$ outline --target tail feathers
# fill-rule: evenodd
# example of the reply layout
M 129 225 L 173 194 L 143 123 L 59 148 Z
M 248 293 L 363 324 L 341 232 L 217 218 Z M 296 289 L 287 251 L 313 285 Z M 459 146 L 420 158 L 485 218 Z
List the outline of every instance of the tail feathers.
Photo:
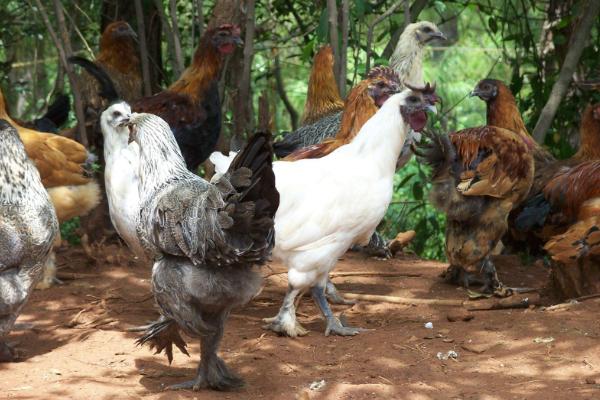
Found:
M 40 118 L 34 121 L 35 127 L 37 131 L 56 133 L 59 127 L 60 127 L 66 123 L 70 112 L 70 100 L 68 96 L 64 94 L 59 94 L 56 98 L 54 102 L 49 106 L 46 113 Z
M 279 194 L 275 186 L 275 176 L 272 167 L 273 149 L 271 143 L 271 135 L 268 133 L 260 132 L 255 134 L 241 152 L 239 152 L 233 160 L 227 172 L 230 176 L 231 183 L 235 186 L 236 175 L 240 175 L 240 179 L 245 175 L 244 170 L 248 169 L 252 172 L 249 185 L 245 190 L 243 200 L 252 201 L 256 201 L 265 200 L 269 202 L 268 208 L 270 217 L 274 216 L 279 204 Z
M 455 150 L 448 135 L 424 131 L 423 135 L 429 139 L 426 143 L 420 144 L 413 149 L 420 162 L 427 164 L 433 168 L 432 174 L 433 178 L 439 177 L 450 173 L 450 170 L 456 158 Z
M 86 215 L 99 204 L 101 197 L 100 192 L 100 188 L 97 182 L 90 182 L 83 185 L 61 186 L 49 188 L 48 192 L 55 209 L 59 222 L 64 222 L 72 218 Z
M 155 354 L 159 354 L 164 350 L 170 364 L 172 363 L 173 357 L 173 344 L 183 353 L 189 356 L 189 354 L 186 348 L 187 344 L 180 334 L 176 323 L 173 319 L 168 319 L 163 317 L 149 326 L 141 337 L 136 340 L 136 345 L 141 346 L 145 344 L 149 345 L 151 349 L 155 350 Z
M 107 73 L 99 66 L 95 63 L 88 60 L 82 57 L 76 56 L 68 57 L 69 62 L 80 66 L 83 68 L 97 80 L 100 86 L 99 96 L 100 96 L 111 102 L 120 100 L 113 82 Z
M 593 255 L 597 256 L 600 255 L 600 217 L 595 217 L 577 223 L 572 226 L 563 234 L 554 237 L 545 244 L 544 248 L 554 260 L 567 264 L 588 256 Z
M 535 228 L 540 228 L 544 226 L 547 217 L 552 207 L 545 197 L 543 193 L 540 193 L 527 200 L 518 216 L 515 218 L 515 227 L 518 231 L 527 232 Z

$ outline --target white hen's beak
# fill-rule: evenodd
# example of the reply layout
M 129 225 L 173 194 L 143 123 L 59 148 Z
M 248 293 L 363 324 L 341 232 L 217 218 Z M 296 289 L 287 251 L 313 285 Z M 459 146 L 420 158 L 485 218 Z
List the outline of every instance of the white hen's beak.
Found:
M 437 115 L 437 109 L 435 105 L 430 104 L 425 107 L 425 109 L 432 112 L 432 113 Z

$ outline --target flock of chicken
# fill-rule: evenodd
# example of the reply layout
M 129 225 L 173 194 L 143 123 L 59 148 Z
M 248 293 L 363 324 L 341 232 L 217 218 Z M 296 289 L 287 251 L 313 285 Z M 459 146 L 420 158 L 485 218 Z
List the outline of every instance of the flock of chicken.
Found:
M 554 259 L 565 262 L 600 253 L 600 162 L 598 158 L 600 135 L 600 105 L 590 106 L 583 115 L 581 149 L 571 160 L 557 161 L 528 135 L 510 90 L 500 80 L 482 79 L 472 93 L 487 102 L 487 125 L 445 135 L 424 131 L 428 114 L 439 100 L 434 87 L 422 81 L 423 46 L 445 35 L 430 21 L 407 26 L 387 67 L 375 67 L 342 101 L 333 77 L 333 58 L 329 46 L 316 53 L 301 127 L 274 144 L 268 133 L 257 132 L 239 153 L 213 153 L 222 127 L 218 83 L 223 58 L 241 44 L 239 27 L 225 24 L 205 31 L 191 64 L 172 86 L 150 97 L 143 97 L 134 32 L 126 22 L 114 22 L 105 29 L 96 61 L 73 56 L 69 61 L 80 66 L 94 79 L 82 79 L 88 131 L 93 132 L 91 145 L 103 150 L 104 186 L 112 225 L 134 254 L 152 266 L 152 289 L 162 317 L 145 328 L 137 343 L 146 343 L 173 360 L 173 345 L 188 354 L 182 332 L 201 341 L 201 358 L 195 379 L 176 385 L 172 389 L 231 389 L 243 383 L 217 355 L 226 320 L 232 308 L 250 302 L 262 285 L 256 268 L 274 257 L 288 268 L 288 291 L 277 316 L 267 319 L 265 328 L 292 337 L 308 334 L 296 319 L 295 306 L 298 296 L 309 290 L 326 322 L 325 334 L 355 335 L 363 329 L 347 325 L 334 315 L 328 302 L 349 303 L 328 279 L 339 258 L 353 245 L 367 246 L 386 256 L 387 247 L 374 233 L 392 198 L 394 174 L 415 154 L 432 168 L 432 202 L 447 215 L 446 251 L 450 265 L 445 275 L 448 281 L 467 286 L 482 285 L 481 291 L 505 296 L 512 291 L 501 284 L 490 257 L 501 244 L 525 245 L 524 235 L 537 237 Z M 58 222 L 89 213 L 102 198 L 99 186 L 84 165 L 94 159 L 79 143 L 60 135 L 33 130 L 10 118 L 0 96 L 0 142 L 3 150 L 0 160 L 0 251 L 0 362 L 13 360 L 16 352 L 4 341 L 35 285 L 42 280 L 45 287 L 52 283 L 52 246 L 58 235 Z M 208 182 L 193 172 L 210 156 L 217 172 Z M 64 115 L 54 106 L 36 127 L 60 125 Z M 466 271 L 481 268 L 481 278 Z

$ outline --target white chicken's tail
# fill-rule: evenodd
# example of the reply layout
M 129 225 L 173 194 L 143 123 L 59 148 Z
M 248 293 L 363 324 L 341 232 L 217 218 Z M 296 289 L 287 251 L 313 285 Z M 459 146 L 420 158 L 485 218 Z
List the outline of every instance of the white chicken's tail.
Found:
M 208 159 L 215 165 L 215 172 L 220 175 L 226 173 L 230 165 L 236 156 L 238 152 L 229 152 L 229 155 L 227 156 L 218 151 L 212 153 Z
M 100 188 L 97 182 L 93 181 L 83 185 L 60 186 L 47 189 L 55 209 L 58 220 L 61 223 L 75 217 L 86 215 L 100 203 Z

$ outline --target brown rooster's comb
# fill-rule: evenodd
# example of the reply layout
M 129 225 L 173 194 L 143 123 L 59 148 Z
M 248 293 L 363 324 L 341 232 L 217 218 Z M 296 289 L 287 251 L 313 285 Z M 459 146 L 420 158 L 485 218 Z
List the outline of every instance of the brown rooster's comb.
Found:
M 391 67 L 383 66 L 376 66 L 369 71 L 367 75 L 367 79 L 374 79 L 380 77 L 382 77 L 392 81 L 400 83 L 400 80 L 397 74 Z

